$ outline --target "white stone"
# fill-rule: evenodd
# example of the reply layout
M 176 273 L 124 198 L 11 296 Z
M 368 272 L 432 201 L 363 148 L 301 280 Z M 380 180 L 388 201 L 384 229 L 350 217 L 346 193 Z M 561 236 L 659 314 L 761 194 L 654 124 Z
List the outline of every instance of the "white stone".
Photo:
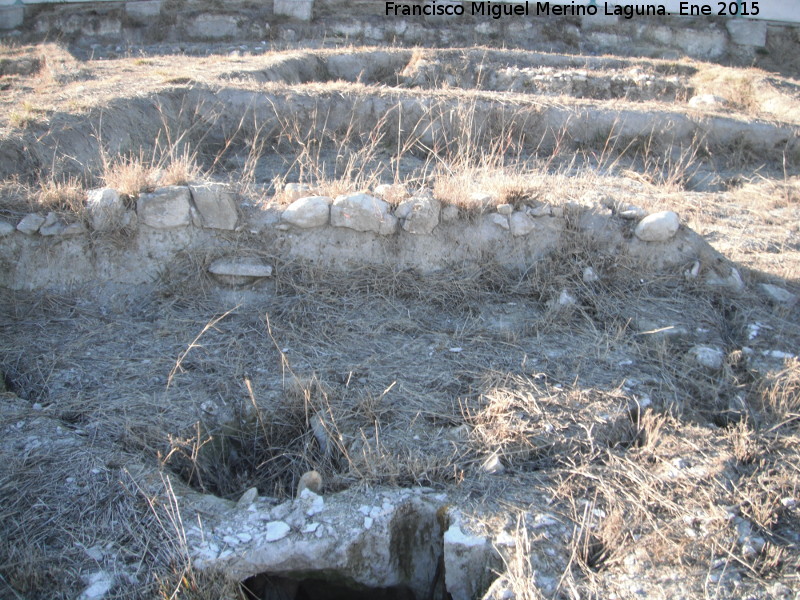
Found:
M 313 13 L 314 0 L 274 0 L 273 10 L 274 14 L 284 16 L 303 21 L 310 21 L 312 17 Z
M 770 284 L 762 283 L 759 287 L 767 296 L 775 302 L 783 304 L 791 304 L 797 301 L 797 296 L 793 294 L 781 287 Z
M 4 237 L 9 235 L 15 231 L 15 227 L 10 223 L 4 221 L 0 221 L 0 238 Z
M 296 200 L 289 205 L 282 213 L 282 220 L 290 224 L 300 228 L 311 228 L 324 226 L 328 224 L 330 216 L 330 206 L 333 202 L 332 198 L 325 196 L 307 196 Z
M 331 225 L 338 227 L 343 227 L 363 232 L 374 232 L 383 235 L 389 235 L 395 233 L 397 226 L 397 218 L 391 214 L 389 204 L 384 201 L 364 193 L 357 193 L 339 196 L 335 199 L 331 207 Z
M 272 275 L 272 267 L 257 259 L 247 258 L 221 258 L 212 262 L 208 269 L 210 273 L 217 275 L 240 277 L 256 277 L 254 278 L 269 277 Z
M 86 206 L 92 229 L 96 231 L 111 231 L 119 228 L 125 209 L 125 205 L 118 192 L 111 188 L 101 188 L 88 191 Z
M 310 517 L 323 512 L 325 508 L 324 498 L 322 496 L 315 493 L 307 488 L 302 490 L 299 497 L 302 500 L 305 507 L 305 515 Z
M 40 215 L 34 213 L 30 213 L 24 217 L 16 227 L 17 230 L 27 235 L 34 235 L 45 221 L 45 218 Z
M 715 346 L 697 345 L 691 348 L 688 353 L 691 358 L 700 366 L 710 371 L 715 371 L 721 369 L 724 363 L 725 354 L 723 350 Z
M 141 194 L 137 201 L 137 213 L 139 221 L 144 224 L 157 229 L 167 229 L 192 225 L 191 214 L 190 192 L 188 188 L 183 186 L 168 186 L 166 187 L 158 188 L 152 193 Z
M 508 216 L 512 214 L 513 210 L 513 206 L 510 204 L 501 204 L 496 207 L 497 212 L 502 215 Z
M 588 267 L 584 268 L 582 276 L 584 283 L 592 283 L 598 281 L 599 277 L 592 267 Z
M 492 213 L 487 216 L 487 220 L 494 225 L 498 226 L 505 230 L 509 230 L 510 226 L 509 223 L 509 219 L 507 216 L 501 215 L 498 213 Z
M 499 456 L 497 452 L 493 452 L 483 463 L 481 467 L 484 472 L 488 474 L 502 474 L 505 470 L 505 468 L 501 461 Z
M 245 509 L 249 507 L 258 497 L 258 490 L 256 487 L 252 487 L 245 492 L 240 498 L 236 506 L 237 509 Z
M 398 217 L 402 219 L 402 226 L 404 230 L 410 233 L 418 235 L 429 235 L 439 223 L 439 219 L 441 210 L 441 203 L 429 196 L 414 197 L 401 203 L 398 207 L 396 213 Z
M 758 47 L 765 47 L 767 39 L 767 25 L 766 21 L 739 18 L 735 19 L 726 19 L 726 27 L 733 42 L 739 45 Z
M 725 98 L 712 94 L 701 94 L 693 97 L 688 101 L 688 106 L 694 108 L 699 108 L 703 107 L 708 108 L 723 108 L 727 103 Z
M 552 212 L 550 204 L 542 204 L 528 209 L 528 213 L 533 217 L 538 217 L 551 216 Z
M 712 286 L 726 288 L 732 291 L 737 292 L 743 291 L 746 287 L 737 268 L 731 268 L 729 275 L 725 276 L 720 275 L 714 271 L 710 271 L 706 277 L 706 283 Z
M 664 211 L 649 215 L 640 221 L 635 230 L 635 235 L 641 240 L 649 242 L 662 242 L 671 239 L 677 232 L 680 226 L 680 221 L 678 216 L 675 212 L 669 211 Z
M 510 231 L 514 237 L 519 237 L 527 235 L 534 230 L 536 226 L 535 219 L 524 212 L 517 211 L 510 215 L 509 219 Z
M 574 295 L 573 295 L 565 289 L 562 289 L 558 298 L 557 303 L 560 306 L 571 306 L 577 304 L 577 300 Z
M 287 536 L 291 528 L 288 524 L 282 521 L 273 521 L 268 523 L 267 523 L 264 535 L 264 540 L 268 542 L 272 542 L 280 540 Z
M 39 229 L 39 234 L 43 236 L 52 236 L 59 235 L 65 230 L 65 226 L 59 219 L 57 214 L 53 212 L 49 212 L 44 222 Z
M 217 183 L 205 183 L 201 184 L 190 184 L 189 189 L 194 203 L 202 219 L 202 225 L 208 228 L 228 230 L 235 230 L 238 219 L 237 208 L 233 193 L 227 184 Z
M 89 575 L 87 582 L 88 585 L 78 597 L 78 600 L 99 600 L 105 597 L 114 585 L 115 579 L 113 575 L 105 571 L 99 571 Z

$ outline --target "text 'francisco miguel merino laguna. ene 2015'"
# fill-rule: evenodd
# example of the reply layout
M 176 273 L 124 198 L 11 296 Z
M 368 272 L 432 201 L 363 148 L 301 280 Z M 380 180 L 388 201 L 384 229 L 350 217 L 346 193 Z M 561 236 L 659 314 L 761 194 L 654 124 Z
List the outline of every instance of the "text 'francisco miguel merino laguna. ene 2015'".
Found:
M 628 19 L 638 16 L 669 15 L 664 5 L 656 4 L 617 5 L 606 2 L 601 6 L 594 4 L 568 4 L 545 2 L 532 2 L 528 1 L 511 4 L 491 1 L 454 3 L 434 0 L 430 3 L 420 4 L 407 4 L 391 1 L 385 1 L 385 15 L 403 17 L 420 16 L 424 17 L 435 16 L 462 16 L 467 15 L 489 17 L 496 19 L 514 16 L 581 16 L 601 14 L 621 16 Z

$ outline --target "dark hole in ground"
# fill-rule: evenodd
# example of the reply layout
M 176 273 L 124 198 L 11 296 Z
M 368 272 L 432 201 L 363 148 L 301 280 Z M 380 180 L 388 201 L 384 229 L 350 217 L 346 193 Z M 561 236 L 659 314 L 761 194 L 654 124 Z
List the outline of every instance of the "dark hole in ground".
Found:
M 418 600 L 409 588 L 401 586 L 382 588 L 371 588 L 354 586 L 343 583 L 335 583 L 328 580 L 311 578 L 298 580 L 266 574 L 260 574 L 249 578 L 242 582 L 242 586 L 245 596 L 248 600 Z M 447 598 L 437 597 L 433 600 L 447 600 Z

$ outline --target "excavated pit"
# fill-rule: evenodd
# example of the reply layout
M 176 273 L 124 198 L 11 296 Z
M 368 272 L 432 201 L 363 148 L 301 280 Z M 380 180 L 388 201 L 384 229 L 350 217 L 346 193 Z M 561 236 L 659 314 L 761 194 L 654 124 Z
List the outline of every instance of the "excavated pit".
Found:
M 798 142 L 796 82 L 768 78 L 759 96 L 688 107 L 708 80 L 707 65 L 479 50 L 301 51 L 239 61 L 209 61 L 202 77 L 180 67 L 165 81 L 146 80 L 155 65 L 124 63 L 145 80 L 141 94 L 121 94 L 72 114 L 63 106 L 19 128 L 6 124 L 0 144 L 1 178 L 81 178 L 87 187 L 101 187 L 113 159 L 139 159 L 151 172 L 142 190 L 81 198 L 79 210 L 4 197 L 0 243 L 0 367 L 10 393 L 3 395 L 4 454 L 10 455 L 7 482 L 22 481 L 19 504 L 46 532 L 50 492 L 90 501 L 100 479 L 120 484 L 165 541 L 177 530 L 177 553 L 197 569 L 224 573 L 254 599 L 433 598 L 506 597 L 493 576 L 511 570 L 511 548 L 525 548 L 536 590 L 552 598 L 568 576 L 583 585 L 616 575 L 636 552 L 625 544 L 672 535 L 675 522 L 701 527 L 678 512 L 683 495 L 624 531 L 625 488 L 657 476 L 660 495 L 672 481 L 688 497 L 717 494 L 755 448 L 739 430 L 771 413 L 754 399 L 797 356 L 797 272 L 769 270 L 772 255 L 795 256 L 800 245 L 794 230 Z M 730 196 L 755 172 L 775 184 L 762 193 L 777 199 L 755 235 Z M 143 543 L 135 561 L 100 550 L 122 585 L 143 563 L 173 564 Z M 772 543 L 795 556 L 794 514 L 788 508 L 774 518 Z M 170 166 L 187 156 L 200 168 L 186 181 L 164 183 Z M 298 494 L 298 481 L 311 469 L 323 475 L 322 496 Z M 94 542 L 81 530 L 64 547 L 83 561 Z M 37 463 L 57 475 L 49 488 L 35 487 Z M 65 443 L 62 467 L 47 452 L 46 438 Z M 118 528 L 109 516 L 102 534 L 124 548 Z M 648 212 L 666 223 L 656 237 L 644 225 Z M 9 527 L 9 544 L 24 545 L 26 527 Z M 707 205 L 724 224 L 708 233 Z M 78 596 L 80 567 L 64 584 Z M 614 497 L 600 480 L 626 481 Z M 744 544 L 720 535 L 715 548 Z M 25 580 L 18 567 L 5 567 L 13 581 Z M 734 241 L 751 235 L 765 250 Z M 790 224 L 778 234 L 767 228 L 777 221 Z M 628 463 L 638 465 L 634 475 L 619 475 Z M 323 196 L 299 210 L 298 199 Z M 121 500 L 109 493 L 110 514 Z M 525 529 L 539 537 L 526 547 Z

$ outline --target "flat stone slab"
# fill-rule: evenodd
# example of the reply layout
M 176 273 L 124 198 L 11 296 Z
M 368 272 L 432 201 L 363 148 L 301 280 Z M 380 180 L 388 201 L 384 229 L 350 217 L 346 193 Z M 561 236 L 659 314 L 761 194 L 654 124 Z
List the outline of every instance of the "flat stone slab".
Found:
M 211 274 L 225 276 L 238 277 L 257 278 L 270 277 L 273 271 L 273 267 L 260 261 L 251 259 L 224 258 L 213 261 L 208 269 Z

